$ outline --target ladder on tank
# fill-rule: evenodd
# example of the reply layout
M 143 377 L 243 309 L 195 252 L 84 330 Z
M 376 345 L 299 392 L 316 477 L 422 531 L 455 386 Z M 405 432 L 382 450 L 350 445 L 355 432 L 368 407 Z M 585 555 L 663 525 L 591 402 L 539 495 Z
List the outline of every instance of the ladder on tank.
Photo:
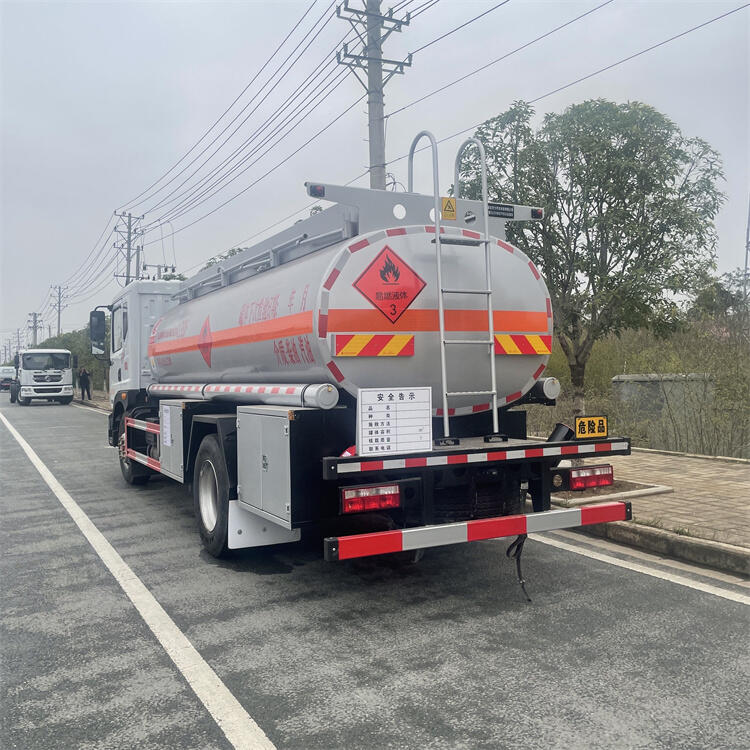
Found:
M 436 258 L 438 293 L 443 423 L 444 436 L 448 442 L 458 442 L 450 440 L 449 398 L 464 396 L 489 396 L 491 400 L 493 435 L 499 432 L 497 379 L 494 349 L 495 338 L 494 331 L 490 240 L 486 158 L 484 146 L 477 138 L 467 138 L 458 149 L 455 162 L 454 199 L 460 199 L 459 165 L 464 151 L 470 145 L 477 145 L 480 157 L 484 230 L 480 239 L 451 236 L 441 236 L 441 199 L 439 187 L 437 141 L 430 131 L 421 131 L 412 142 L 408 159 L 408 191 L 413 193 L 413 159 L 417 144 L 424 137 L 430 141 L 432 154 Z M 453 345 L 466 346 L 486 346 L 488 351 L 490 378 L 490 389 L 473 391 L 450 391 L 448 387 L 446 362 L 448 347 Z M 445 308 L 446 295 L 482 295 L 486 300 L 487 320 L 487 339 L 446 339 Z M 442 245 L 477 246 L 484 245 L 485 275 L 483 289 L 462 289 L 443 286 Z

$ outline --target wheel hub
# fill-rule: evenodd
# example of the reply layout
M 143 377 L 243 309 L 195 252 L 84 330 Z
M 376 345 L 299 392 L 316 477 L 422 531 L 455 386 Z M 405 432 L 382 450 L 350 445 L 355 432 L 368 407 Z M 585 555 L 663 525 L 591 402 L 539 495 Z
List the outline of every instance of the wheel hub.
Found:
M 202 522 L 206 530 L 210 532 L 215 528 L 218 516 L 218 482 L 215 468 L 212 462 L 207 459 L 202 465 L 199 473 L 198 484 L 198 492 L 199 506 Z

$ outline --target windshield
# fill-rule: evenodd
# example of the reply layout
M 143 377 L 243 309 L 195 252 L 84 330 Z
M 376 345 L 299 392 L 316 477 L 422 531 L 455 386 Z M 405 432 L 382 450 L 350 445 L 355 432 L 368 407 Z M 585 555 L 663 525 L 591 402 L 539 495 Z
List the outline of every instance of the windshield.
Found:
M 64 353 L 44 353 L 40 352 L 32 354 L 24 354 L 22 358 L 23 360 L 23 369 L 29 370 L 69 369 L 70 365 L 70 354 Z

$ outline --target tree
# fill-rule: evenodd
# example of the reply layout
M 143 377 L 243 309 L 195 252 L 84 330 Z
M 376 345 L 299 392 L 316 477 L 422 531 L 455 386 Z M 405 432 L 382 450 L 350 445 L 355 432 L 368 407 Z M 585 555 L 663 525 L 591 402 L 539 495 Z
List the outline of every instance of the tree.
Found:
M 680 296 L 691 296 L 706 283 L 707 273 L 714 267 L 715 230 L 713 221 L 724 198 L 716 183 L 723 177 L 719 155 L 702 139 L 685 137 L 674 123 L 652 107 L 638 102 L 619 104 L 599 99 L 571 106 L 560 114 L 547 114 L 536 133 L 532 126 L 533 108 L 525 102 L 516 102 L 508 111 L 482 124 L 475 134 L 486 146 L 488 161 L 488 185 L 491 198 L 544 207 L 544 221 L 508 224 L 508 239 L 522 249 L 542 269 L 549 289 L 555 316 L 555 335 L 563 350 L 571 374 L 575 413 L 584 412 L 585 368 L 595 342 L 610 333 L 618 334 L 626 328 L 671 329 L 678 319 Z M 462 194 L 479 198 L 480 175 L 476 153 L 470 150 L 462 161 Z

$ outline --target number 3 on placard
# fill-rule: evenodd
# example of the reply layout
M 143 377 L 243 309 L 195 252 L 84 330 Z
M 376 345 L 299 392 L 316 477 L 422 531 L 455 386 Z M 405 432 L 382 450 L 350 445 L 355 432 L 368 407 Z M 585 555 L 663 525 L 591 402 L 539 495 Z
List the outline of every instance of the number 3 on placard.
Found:
M 397 313 L 397 309 L 395 304 L 393 303 L 392 302 L 390 306 L 391 310 L 391 315 L 396 315 Z

